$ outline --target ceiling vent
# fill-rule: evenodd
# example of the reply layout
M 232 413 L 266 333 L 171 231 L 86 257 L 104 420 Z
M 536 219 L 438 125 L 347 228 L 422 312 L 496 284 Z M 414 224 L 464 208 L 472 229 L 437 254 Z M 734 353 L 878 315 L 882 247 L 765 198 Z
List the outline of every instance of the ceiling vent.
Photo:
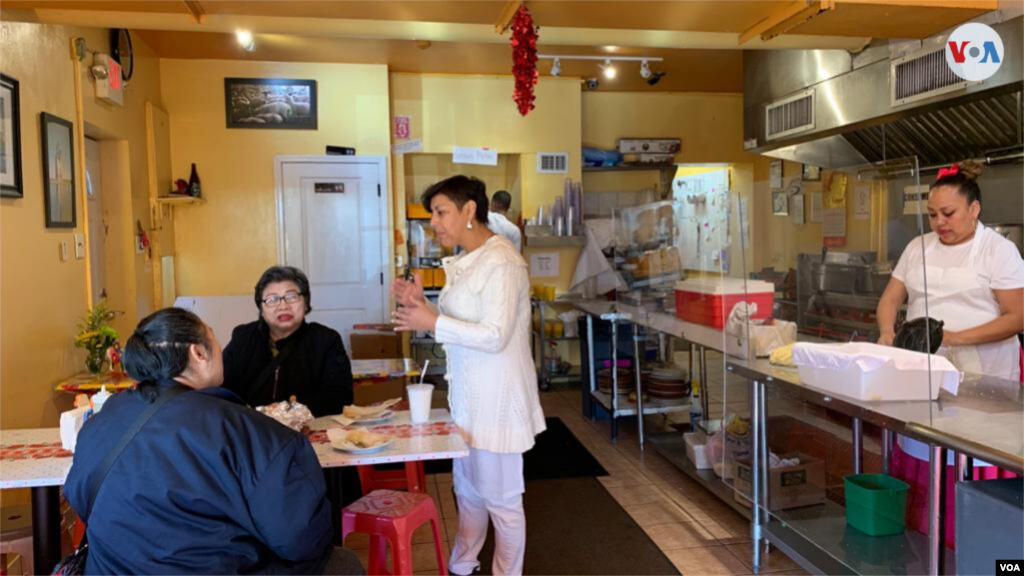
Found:
M 947 63 L 945 52 L 945 48 L 928 52 L 909 55 L 892 61 L 891 70 L 892 106 L 898 106 L 963 89 L 978 82 L 968 82 L 956 75 Z
M 809 89 L 766 106 L 766 135 L 768 141 L 814 129 L 815 123 L 815 90 Z
M 551 174 L 568 173 L 568 153 L 560 152 L 542 152 L 537 154 L 537 173 L 546 174 Z

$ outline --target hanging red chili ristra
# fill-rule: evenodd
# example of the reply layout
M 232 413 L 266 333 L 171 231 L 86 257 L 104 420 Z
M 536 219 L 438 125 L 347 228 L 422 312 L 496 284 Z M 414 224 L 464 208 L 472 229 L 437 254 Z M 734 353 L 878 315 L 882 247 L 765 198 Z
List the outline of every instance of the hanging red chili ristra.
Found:
M 523 4 L 516 13 L 513 20 L 511 42 L 513 61 L 513 74 L 515 78 L 515 84 L 513 98 L 521 115 L 525 116 L 535 108 L 535 102 L 534 88 L 538 81 L 539 74 L 536 67 L 538 30 L 527 7 Z

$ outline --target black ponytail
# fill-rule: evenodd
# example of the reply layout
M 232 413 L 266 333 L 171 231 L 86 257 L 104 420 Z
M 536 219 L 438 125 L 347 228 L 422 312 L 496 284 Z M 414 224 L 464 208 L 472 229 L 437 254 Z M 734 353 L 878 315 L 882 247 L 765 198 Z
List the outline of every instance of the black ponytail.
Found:
M 138 391 L 149 402 L 155 400 L 158 382 L 172 379 L 183 373 L 188 368 L 190 345 L 196 344 L 209 348 L 211 344 L 206 327 L 200 318 L 190 311 L 178 308 L 167 308 L 158 311 L 143 319 L 126 343 L 124 355 L 125 369 L 132 378 L 140 382 Z

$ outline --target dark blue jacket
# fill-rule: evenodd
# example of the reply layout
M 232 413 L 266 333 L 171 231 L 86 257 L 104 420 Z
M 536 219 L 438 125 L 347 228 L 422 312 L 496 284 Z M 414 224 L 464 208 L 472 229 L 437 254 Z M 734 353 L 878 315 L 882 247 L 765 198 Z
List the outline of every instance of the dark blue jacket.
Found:
M 89 547 L 87 574 L 320 574 L 332 549 L 331 520 L 323 476 L 314 450 L 304 436 L 243 405 L 234 393 L 216 388 L 182 393 L 162 406 L 124 450 L 100 487 L 94 503 L 88 484 L 107 454 L 147 405 L 138 391 L 112 395 L 99 414 L 88 420 L 80 433 L 72 466 L 64 488 L 68 501 L 86 524 Z

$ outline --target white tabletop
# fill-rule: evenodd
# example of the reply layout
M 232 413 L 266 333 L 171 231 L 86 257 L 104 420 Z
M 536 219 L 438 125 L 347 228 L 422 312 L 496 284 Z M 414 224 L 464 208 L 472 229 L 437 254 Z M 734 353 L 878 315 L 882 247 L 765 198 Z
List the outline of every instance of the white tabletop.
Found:
M 430 423 L 412 425 L 408 411 L 397 411 L 392 419 L 383 423 L 367 427 L 375 431 L 396 436 L 395 442 L 375 454 L 355 455 L 332 449 L 326 437 L 326 428 L 345 428 L 329 418 L 322 418 L 311 421 L 309 438 L 323 468 L 458 458 L 468 456 L 469 449 L 462 437 L 458 434 L 447 410 L 437 409 L 431 411 Z M 61 447 L 59 427 L 46 429 L 0 430 L 0 489 L 51 486 L 63 485 L 72 464 L 72 454 Z
M 459 458 L 469 456 L 468 446 L 457 430 L 447 409 L 433 409 L 431 413 L 430 422 L 423 424 L 411 424 L 409 411 L 396 411 L 389 421 L 364 427 L 376 432 L 396 436 L 395 441 L 379 452 L 369 454 L 357 455 L 333 449 L 327 440 L 326 429 L 333 428 L 351 429 L 359 426 L 346 427 L 328 417 L 315 419 L 308 424 L 311 430 L 310 439 L 323 468 Z
M 72 454 L 61 447 L 60 433 L 59 428 L 42 429 L 6 430 L 0 431 L 0 489 L 51 486 L 63 485 L 72 463 Z

